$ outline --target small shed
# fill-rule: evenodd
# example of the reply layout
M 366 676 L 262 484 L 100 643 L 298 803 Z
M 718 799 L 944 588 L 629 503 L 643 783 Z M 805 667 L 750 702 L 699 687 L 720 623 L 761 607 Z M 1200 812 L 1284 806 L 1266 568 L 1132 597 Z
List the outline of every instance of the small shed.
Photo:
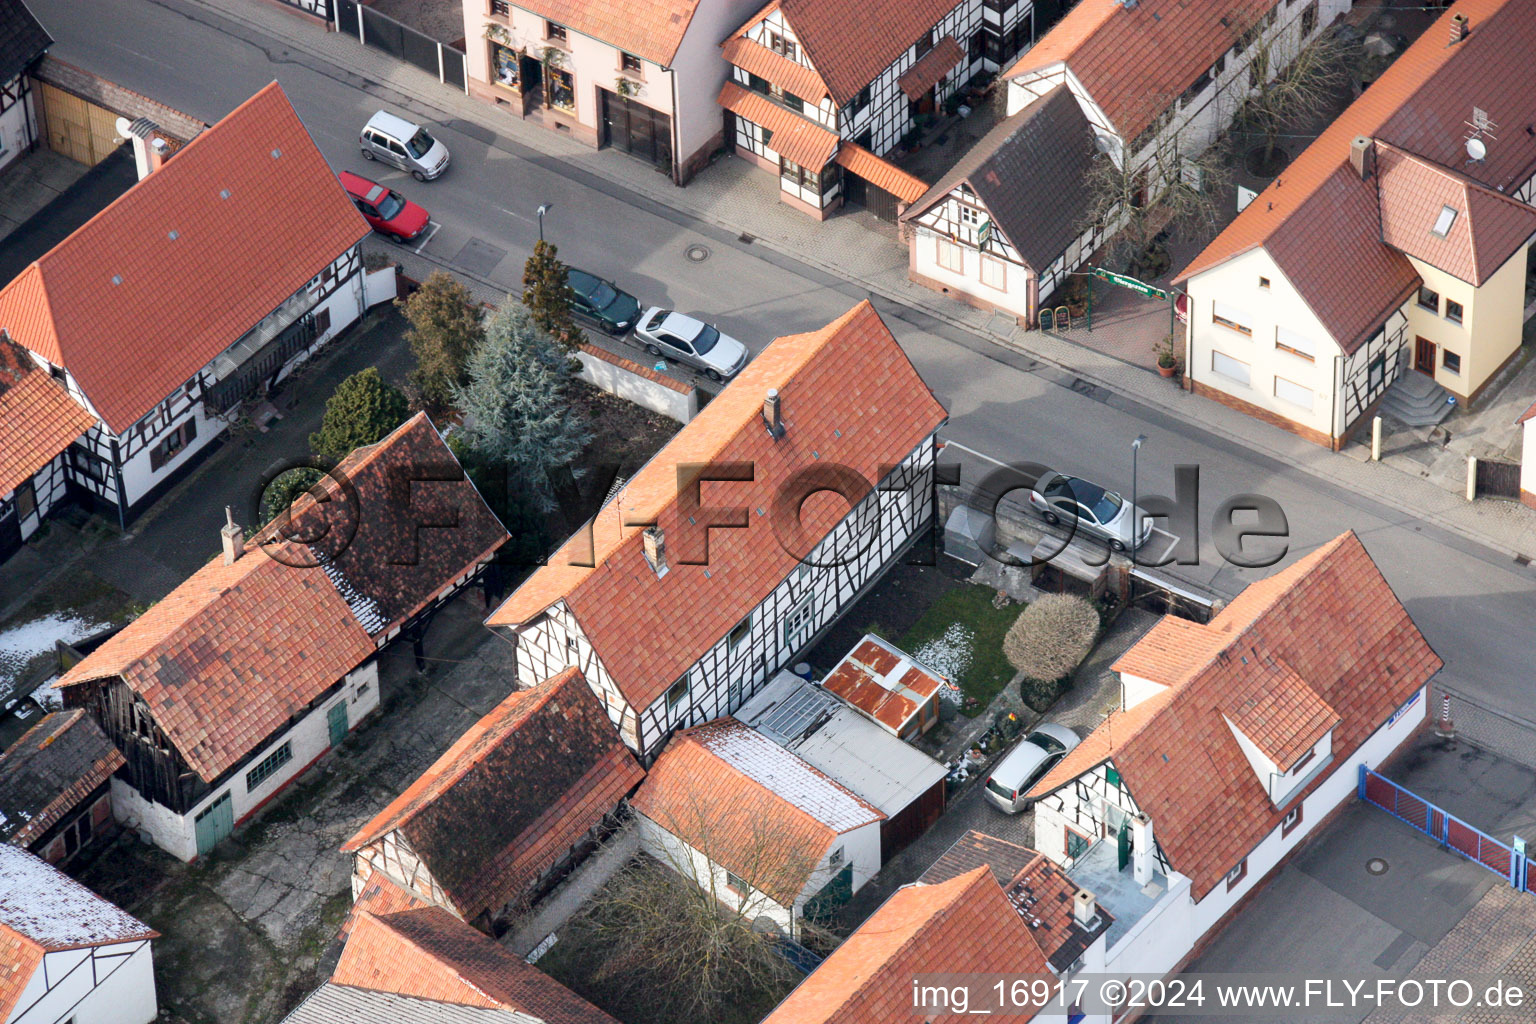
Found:
M 946 766 L 899 739 L 828 691 L 786 671 L 779 674 L 735 714 L 737 719 L 790 751 L 884 813 L 881 829 L 882 863 L 926 831 L 944 811 Z
M 948 683 L 941 675 L 919 664 L 908 655 L 873 634 L 864 637 L 825 678 L 822 685 L 879 726 L 902 740 L 910 739 L 929 730 L 938 722 L 938 694 Z

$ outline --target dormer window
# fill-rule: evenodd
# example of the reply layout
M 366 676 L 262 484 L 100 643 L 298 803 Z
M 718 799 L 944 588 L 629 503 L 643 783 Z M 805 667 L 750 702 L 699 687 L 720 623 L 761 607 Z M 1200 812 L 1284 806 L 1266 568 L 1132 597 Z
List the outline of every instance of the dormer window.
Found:
M 1446 205 L 1441 210 L 1431 230 L 1434 235 L 1441 238 L 1446 238 L 1453 225 L 1458 213 L 1453 207 Z

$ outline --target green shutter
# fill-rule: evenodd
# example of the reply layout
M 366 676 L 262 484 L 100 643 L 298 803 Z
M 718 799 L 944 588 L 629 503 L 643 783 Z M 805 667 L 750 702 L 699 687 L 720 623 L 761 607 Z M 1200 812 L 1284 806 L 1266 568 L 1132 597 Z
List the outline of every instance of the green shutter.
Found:
M 1106 766 L 1106 781 L 1111 785 L 1117 788 L 1121 788 L 1121 777 L 1117 770 L 1112 766 Z

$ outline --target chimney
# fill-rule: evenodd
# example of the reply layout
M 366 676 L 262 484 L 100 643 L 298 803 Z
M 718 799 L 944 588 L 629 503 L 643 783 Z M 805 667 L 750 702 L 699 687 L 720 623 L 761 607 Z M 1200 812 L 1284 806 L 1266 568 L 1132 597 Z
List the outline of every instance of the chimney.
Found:
M 1075 892 L 1073 899 L 1073 919 L 1076 924 L 1086 930 L 1091 929 L 1098 923 L 1097 907 L 1094 895 L 1086 890 L 1080 889 Z
M 1463 39 L 1468 35 L 1470 27 L 1468 15 L 1459 12 L 1451 18 L 1449 44 L 1454 45 Z
M 226 505 L 226 524 L 221 531 L 222 552 L 224 565 L 231 565 L 240 558 L 243 553 L 244 541 L 244 531 L 235 521 L 230 507 Z
M 1155 868 L 1155 845 L 1152 820 L 1144 813 L 1139 813 L 1130 820 L 1131 829 L 1133 877 L 1137 885 L 1144 887 L 1152 882 Z
M 1374 172 L 1375 167 L 1374 144 L 1371 138 L 1364 136 L 1358 136 L 1351 141 L 1350 156 L 1350 162 L 1357 175 L 1362 181 L 1368 180 Z
M 157 123 L 147 117 L 140 117 L 128 123 L 125 134 L 129 136 L 133 145 L 137 173 L 140 181 L 161 167 L 168 155 L 169 148 L 164 138 L 159 135 L 160 129 Z M 120 131 L 125 119 L 119 119 L 118 123 Z
M 775 441 L 783 437 L 785 432 L 781 411 L 781 404 L 778 389 L 768 389 L 765 399 L 762 413 L 766 428 Z
M 658 577 L 665 575 L 668 569 L 663 531 L 659 527 L 653 526 L 644 530 L 642 534 L 644 556 L 648 564 Z

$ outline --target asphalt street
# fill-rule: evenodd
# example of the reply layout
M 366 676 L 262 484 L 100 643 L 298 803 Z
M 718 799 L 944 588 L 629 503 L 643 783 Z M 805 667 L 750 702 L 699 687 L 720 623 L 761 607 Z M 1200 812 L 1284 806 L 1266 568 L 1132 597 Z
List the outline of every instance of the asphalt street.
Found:
M 867 295 L 856 286 L 735 237 L 476 124 L 454 119 L 434 106 L 436 87 L 411 97 L 352 74 L 185 0 L 29 0 L 56 41 L 55 55 L 212 123 L 275 77 L 334 167 L 378 179 L 426 206 L 440 226 L 421 253 L 443 266 L 512 289 L 539 231 L 537 206 L 552 205 L 543 227 L 566 261 L 615 280 L 642 301 L 699 314 L 757 351 L 777 336 L 821 327 Z M 1228 593 L 1274 569 L 1232 567 L 1216 551 L 1211 520 L 1226 499 L 1255 492 L 1273 499 L 1285 512 L 1290 536 L 1283 549 L 1261 539 L 1256 547 L 1284 564 L 1347 529 L 1355 529 L 1446 665 L 1446 679 L 1500 706 L 1530 714 L 1530 626 L 1536 606 L 1536 572 L 1494 551 L 1167 414 L 1101 390 L 912 309 L 883 301 L 875 304 L 952 417 L 943 432 L 967 475 L 999 461 L 1043 463 L 1130 494 L 1133 485 L 1130 439 L 1145 433 L 1136 483 L 1140 494 L 1172 492 L 1175 466 L 1199 466 L 1199 565 L 1175 567 L 1182 577 Z M 362 159 L 356 141 L 361 124 L 380 107 L 429 123 L 450 148 L 454 164 L 443 179 L 425 184 Z M 695 244 L 710 250 L 701 263 L 685 254 Z M 981 455 L 962 458 L 958 444 Z

